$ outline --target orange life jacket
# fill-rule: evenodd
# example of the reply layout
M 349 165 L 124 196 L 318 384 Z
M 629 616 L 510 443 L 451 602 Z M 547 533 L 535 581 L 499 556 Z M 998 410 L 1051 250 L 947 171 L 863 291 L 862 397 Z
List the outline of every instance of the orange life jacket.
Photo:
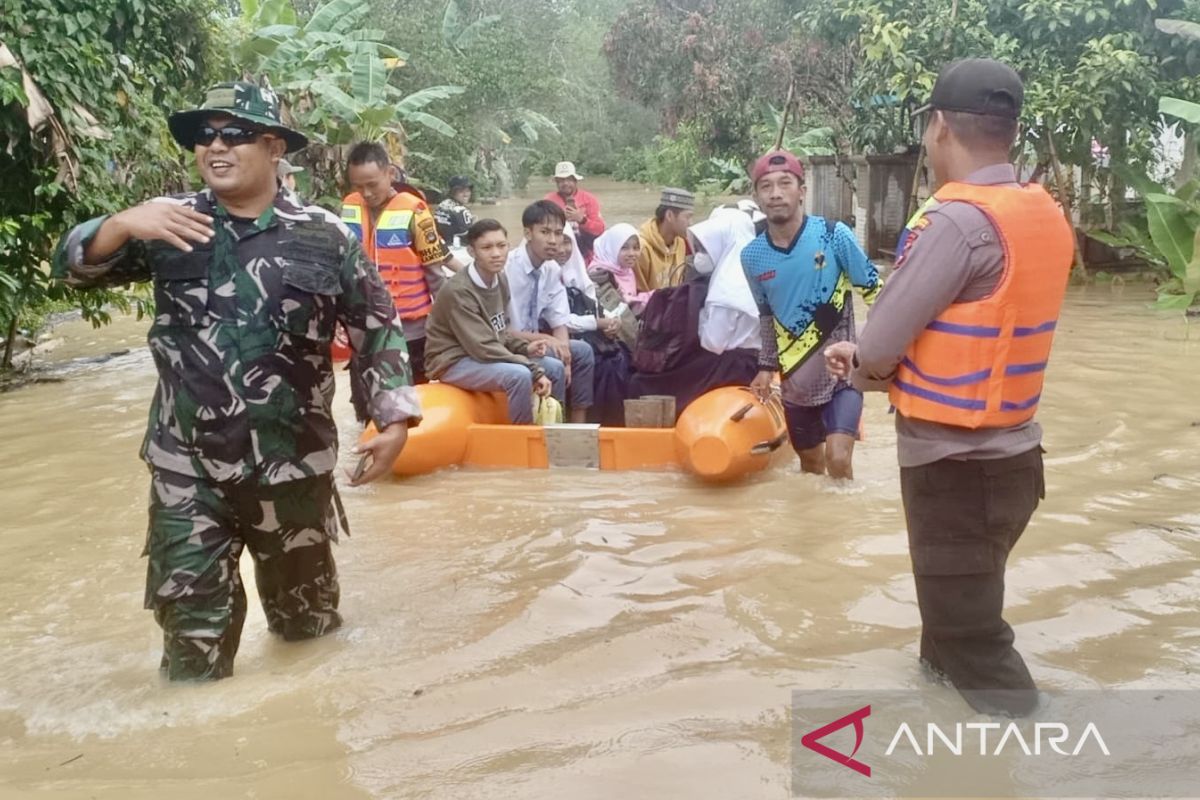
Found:
M 1073 259 L 1073 233 L 1056 203 L 1041 186 L 1007 187 L 950 183 L 934 194 L 940 202 L 967 201 L 982 210 L 993 223 L 1005 252 L 1002 278 L 991 295 L 977 301 L 952 304 L 927 326 L 924 332 L 911 344 L 892 382 L 888 396 L 898 412 L 906 417 L 972 429 L 1010 427 L 1032 419 L 1040 399 L 1045 371 Z
M 375 264 L 384 283 L 388 287 L 400 318 L 406 320 L 420 319 L 428 315 L 432 307 L 432 297 L 424 272 L 423 265 L 412 240 L 412 226 L 414 214 L 427 208 L 419 198 L 407 192 L 400 192 L 391 199 L 376 221 L 372 220 L 370 211 L 360 193 L 354 192 L 343 200 L 342 219 L 362 243 L 367 257 Z

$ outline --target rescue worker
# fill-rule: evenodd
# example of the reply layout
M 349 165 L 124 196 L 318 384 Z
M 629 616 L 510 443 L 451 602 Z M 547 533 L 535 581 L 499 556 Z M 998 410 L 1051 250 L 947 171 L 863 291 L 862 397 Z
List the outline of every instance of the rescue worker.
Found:
M 470 179 L 464 176 L 455 176 L 449 180 L 447 195 L 436 207 L 434 214 L 440 236 L 446 244 L 455 248 L 456 242 L 464 237 L 474 222 L 474 218 L 467 205 L 471 200 L 473 189 Z
M 859 387 L 886 390 L 896 410 L 897 445 L 910 551 L 922 624 L 920 658 L 927 667 L 947 677 L 978 712 L 1024 715 L 1036 705 L 1036 687 L 1002 614 L 1007 559 L 1044 494 L 1041 428 L 1034 419 L 1073 256 L 1073 233 L 1052 198 L 1039 184 L 1021 185 L 1010 159 L 1023 99 L 1022 81 L 1010 67 L 991 59 L 967 59 L 946 65 L 933 87 L 924 142 L 936 181 L 935 194 L 911 233 L 857 347 L 848 341 L 832 345 L 825 353 L 832 374 L 852 378 Z
M 452 256 L 438 233 L 432 212 L 420 192 L 397 190 L 400 175 L 383 146 L 372 142 L 360 142 L 350 150 L 347 172 L 353 191 L 343 199 L 342 219 L 362 244 L 368 258 L 374 264 L 393 297 L 407 340 L 414 383 L 427 383 L 424 367 L 425 327 L 436 294 L 444 280 L 442 265 L 456 271 L 462 267 Z M 356 385 L 352 391 L 359 420 L 366 419 L 367 410 Z M 399 183 L 402 190 L 408 185 Z
M 163 669 L 170 680 L 209 680 L 231 676 L 247 606 L 237 563 L 244 547 L 250 550 L 269 630 L 289 641 L 318 637 L 340 626 L 338 580 L 330 545 L 344 519 L 332 477 L 339 451 L 332 407 L 335 381 L 329 352 L 336 322 L 344 326 L 357 353 L 373 421 L 382 434 L 363 446 L 375 461 L 352 485 L 367 483 L 389 472 L 420 414 L 402 334 L 389 295 L 357 242 L 335 216 L 316 206 L 303 206 L 277 181 L 277 161 L 307 144 L 306 137 L 282 124 L 274 92 L 250 83 L 220 83 L 209 90 L 201 108 L 171 114 L 168 127 L 181 147 L 193 151 L 205 190 L 166 197 L 85 222 L 69 231 L 55 252 L 52 274 L 76 287 L 111 286 L 151 280 L 156 312 L 147 339 L 159 375 L 141 454 L 151 471 L 145 602 L 164 631 Z

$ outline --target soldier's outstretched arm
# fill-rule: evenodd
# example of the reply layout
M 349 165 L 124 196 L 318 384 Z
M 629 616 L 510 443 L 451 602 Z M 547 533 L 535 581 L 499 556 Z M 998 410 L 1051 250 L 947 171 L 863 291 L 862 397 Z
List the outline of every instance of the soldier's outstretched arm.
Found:
M 60 241 L 53 259 L 52 276 L 80 288 L 117 285 L 151 278 L 150 270 L 143 247 L 130 247 L 131 243 L 162 240 L 184 251 L 192 251 L 192 243 L 202 244 L 210 241 L 213 235 L 211 218 L 176 202 L 156 202 L 152 201 L 117 213 L 92 219 L 75 227 Z
M 338 298 L 337 317 L 345 329 L 356 356 L 351 362 L 351 370 L 357 373 L 354 377 L 364 388 L 371 420 L 380 431 L 397 422 L 413 425 L 420 420 L 421 410 L 413 382 L 407 347 L 395 310 L 392 298 L 374 266 L 366 259 L 357 240 L 348 235 L 340 276 L 342 291 Z

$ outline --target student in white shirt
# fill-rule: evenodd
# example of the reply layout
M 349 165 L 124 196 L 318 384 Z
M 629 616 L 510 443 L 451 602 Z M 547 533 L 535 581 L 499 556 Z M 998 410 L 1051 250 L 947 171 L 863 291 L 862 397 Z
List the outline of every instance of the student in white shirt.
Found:
M 589 344 L 569 336 L 570 309 L 561 269 L 554 257 L 566 223 L 564 211 L 553 203 L 544 200 L 533 203 L 524 210 L 522 221 L 526 238 L 509 253 L 505 272 L 511 294 L 509 321 L 513 334 L 530 342 L 545 341 L 547 346 L 546 369 L 554 384 L 552 395 L 569 406 L 569 422 L 584 422 L 593 401 L 595 356 Z M 550 362 L 561 361 L 563 379 L 554 381 L 556 370 Z

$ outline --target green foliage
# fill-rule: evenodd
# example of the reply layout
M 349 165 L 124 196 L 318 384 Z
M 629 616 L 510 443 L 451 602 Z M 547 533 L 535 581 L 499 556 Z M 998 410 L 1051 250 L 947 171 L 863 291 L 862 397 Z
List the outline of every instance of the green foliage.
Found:
M 787 95 L 788 77 L 792 71 L 787 4 L 784 0 L 744 0 L 734 3 L 705 0 L 634 0 L 617 18 L 605 41 L 604 49 L 617 89 L 629 98 L 658 110 L 663 133 L 672 136 L 683 123 L 693 126 L 688 136 L 699 135 L 705 160 L 712 154 L 744 159 L 753 156 L 752 128 L 758 119 L 761 98 L 776 98 L 779 102 Z
M 166 128 L 165 112 L 194 103 L 210 75 L 226 71 L 223 31 L 215 22 L 216 0 L 0 0 L 0 43 L 7 46 L 15 63 L 0 68 L 0 141 L 7 143 L 0 155 L 0 337 L 8 333 L 24 310 L 66 297 L 70 291 L 49 282 L 46 264 L 56 239 L 73 224 L 97 214 L 118 210 L 150 195 L 183 189 L 188 178 L 179 153 Z M 94 291 L 73 294 L 93 323 L 107 321 L 109 305 L 127 309 L 137 298 L 124 292 Z M 31 98 L 23 89 L 23 68 L 38 89 Z
M 1200 249 L 1196 245 L 1200 238 L 1200 200 L 1197 196 L 1197 185 L 1194 181 L 1174 194 L 1150 193 L 1145 195 L 1149 233 L 1155 253 L 1166 263 L 1170 277 L 1160 288 L 1157 307 L 1163 309 L 1185 309 L 1195 304 L 1200 295 Z
M 1165 116 L 1174 117 L 1192 124 L 1200 124 L 1200 104 L 1189 101 L 1171 97 L 1162 97 L 1159 101 L 1159 113 Z
M 465 86 L 465 93 L 439 105 L 439 114 L 460 133 L 452 140 L 415 131 L 410 146 L 411 173 L 438 187 L 454 174 L 469 174 L 475 179 L 477 194 L 503 194 L 522 184 L 532 172 L 546 173 L 557 160 L 572 159 L 586 175 L 612 171 L 622 149 L 648 140 L 656 129 L 650 112 L 615 96 L 600 51 L 600 41 L 624 0 L 374 0 L 375 17 L 417 56 L 394 80 L 408 90 L 435 81 Z
M 454 137 L 457 133 L 448 122 L 428 110 L 431 105 L 463 93 L 462 87 L 450 85 L 423 86 L 407 95 L 391 78 L 407 61 L 409 54 L 388 43 L 389 32 L 373 26 L 371 0 L 328 0 L 312 10 L 305 21 L 287 0 L 267 0 L 260 5 L 254 0 L 242 6 L 242 24 L 249 32 L 235 50 L 243 73 L 270 80 L 289 104 L 293 121 L 314 143 L 300 159 L 310 167 L 310 194 L 329 204 L 336 204 L 344 186 L 342 147 L 360 140 L 382 140 L 399 162 L 412 126 L 422 126 L 440 136 Z
M 1152 260 L 1164 265 L 1168 274 L 1167 280 L 1159 287 L 1158 309 L 1185 310 L 1200 301 L 1200 217 L 1200 181 L 1193 179 L 1183 184 L 1173 193 L 1168 193 L 1148 178 L 1125 168 L 1117 168 L 1122 177 L 1142 195 L 1146 210 L 1145 226 L 1126 224 L 1119 237 L 1097 237 L 1104 241 L 1132 244 Z M 1178 118 L 1189 124 L 1200 124 L 1200 104 L 1171 97 L 1161 97 L 1158 108 L 1160 113 Z M 1186 40 L 1200 41 L 1200 25 L 1185 20 L 1159 19 L 1153 22 L 1157 30 Z
M 782 110 L 765 101 L 758 107 L 758 119 L 751 124 L 749 146 L 740 149 L 733 155 L 715 152 L 700 123 L 693 121 L 680 124 L 674 136 L 657 135 L 650 143 L 625 150 L 614 174 L 621 179 L 702 190 L 709 193 L 747 193 L 749 189 L 748 166 L 753 158 L 774 146 L 782 124 Z M 829 127 L 803 128 L 794 122 L 785 130 L 783 146 L 801 157 L 834 154 L 833 129 Z
M 881 151 L 914 138 L 907 111 L 927 99 L 937 72 L 944 63 L 957 57 L 988 55 L 1011 63 L 1026 80 L 1026 102 L 1022 121 L 1030 145 L 1041 162 L 1049 161 L 1048 134 L 1053 133 L 1060 159 L 1067 165 L 1090 165 L 1093 138 L 1109 147 L 1114 163 L 1145 165 L 1153 158 L 1152 144 L 1161 125 L 1157 99 L 1162 95 L 1196 98 L 1200 86 L 1195 77 L 1200 55 L 1185 43 L 1162 35 L 1155 29 L 1154 16 L 1169 13 L 1197 14 L 1194 4 L 1180 0 L 914 0 L 804 0 L 797 15 L 801 26 L 812 34 L 857 44 L 858 53 L 851 102 L 859 112 L 848 133 L 857 146 Z M 895 99 L 889 113 L 865 114 L 883 96 Z
M 667 185 L 694 190 L 702 183 L 715 177 L 715 170 L 710 156 L 704 154 L 703 128 L 697 123 L 683 123 L 678 128 L 675 136 L 657 135 L 649 146 L 628 152 L 616 174 L 617 178 L 659 185 Z

